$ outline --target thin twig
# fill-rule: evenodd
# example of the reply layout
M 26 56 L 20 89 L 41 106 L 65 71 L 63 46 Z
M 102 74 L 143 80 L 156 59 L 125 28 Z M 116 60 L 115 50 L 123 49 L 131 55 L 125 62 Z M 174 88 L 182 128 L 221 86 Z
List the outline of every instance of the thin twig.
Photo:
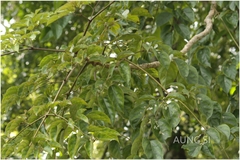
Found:
M 222 21 L 230 36 L 234 42 L 235 44 L 238 48 L 239 50 L 239 45 L 238 44 L 234 38 L 230 31 L 225 23 L 222 18 L 220 18 Z
M 83 71 L 86 67 L 88 63 L 89 62 L 85 62 L 85 64 L 84 64 L 79 72 L 76 77 L 73 83 L 73 84 L 67 94 L 67 100 L 69 98 L 70 94 L 74 87 L 77 81 L 77 80 L 82 73 Z
M 168 93 L 168 91 L 161 85 L 163 84 L 161 84 L 150 74 L 145 70 L 138 65 L 126 59 L 124 60 L 126 61 L 130 64 L 131 64 L 145 73 L 159 85 L 166 93 L 167 95 Z
M 84 36 L 85 36 L 90 25 L 93 20 L 107 8 L 116 1 L 113 1 L 111 2 L 105 7 L 101 10 L 95 15 L 89 19 L 87 26 L 83 35 Z
M 212 24 L 213 26 L 212 19 L 214 16 L 216 12 L 216 2 L 214 1 L 213 0 L 210 11 L 209 12 L 204 21 L 206 23 L 206 27 L 204 31 L 196 35 L 189 40 L 191 41 L 188 41 L 188 42 L 180 52 L 185 53 L 187 53 L 193 45 L 194 44 L 198 41 L 204 37 L 208 34 L 209 34 L 212 29 Z
M 32 47 L 31 47 L 24 49 L 20 49 L 19 51 L 32 50 L 49 51 L 54 52 L 65 52 L 65 50 L 56 49 L 42 48 Z M 2 54 L 0 55 L 3 56 L 15 53 L 18 51 L 12 51 L 13 52 L 9 52 Z

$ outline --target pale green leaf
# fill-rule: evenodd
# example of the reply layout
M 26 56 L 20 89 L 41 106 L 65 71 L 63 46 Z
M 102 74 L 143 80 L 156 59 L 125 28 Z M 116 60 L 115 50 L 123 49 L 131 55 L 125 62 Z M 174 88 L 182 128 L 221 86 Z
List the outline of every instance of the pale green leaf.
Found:
M 143 8 L 137 7 L 135 8 L 131 11 L 132 16 L 133 15 L 135 15 L 142 16 L 151 17 L 151 14 L 148 12 L 149 11 Z

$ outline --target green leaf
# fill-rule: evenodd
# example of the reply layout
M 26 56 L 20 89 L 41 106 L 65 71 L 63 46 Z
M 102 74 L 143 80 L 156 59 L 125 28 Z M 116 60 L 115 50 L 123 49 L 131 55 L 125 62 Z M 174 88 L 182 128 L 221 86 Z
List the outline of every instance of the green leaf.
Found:
M 48 17 L 47 26 L 52 23 L 61 18 L 69 14 L 70 13 L 72 12 L 70 11 L 66 10 L 60 13 L 57 13 L 53 15 L 49 18 Z
M 135 107 L 130 111 L 129 118 L 130 121 L 132 126 L 134 126 L 138 125 L 142 118 L 144 113 L 145 107 L 144 109 L 145 103 L 141 103 L 139 106 L 137 103 L 136 107 Z
M 202 76 L 206 83 L 210 86 L 212 78 L 212 76 L 209 70 L 205 69 L 204 67 L 200 66 L 200 71 Z
M 190 8 L 184 8 L 183 10 L 184 16 L 185 14 L 184 18 L 186 19 L 190 22 L 194 22 L 194 11 Z M 186 18 L 185 17 L 186 15 Z
M 215 160 L 215 157 L 212 146 L 211 147 L 209 143 L 207 143 L 203 145 L 202 148 L 202 153 L 207 156 L 211 158 L 214 158 Z
M 135 23 L 139 23 L 139 17 L 136 15 L 128 14 L 127 19 L 127 20 L 131 21 Z
M 209 125 L 214 127 L 219 125 L 221 123 L 222 117 L 221 119 L 222 115 L 222 110 L 221 106 L 217 103 L 215 102 L 213 106 L 213 112 L 212 116 L 208 119 L 208 123 Z
M 158 120 L 157 123 L 158 126 L 160 131 L 159 132 L 158 134 L 160 135 L 162 140 L 164 141 L 168 138 L 171 137 L 172 131 L 171 125 L 170 125 L 168 120 L 166 119 L 161 118 L 161 119 Z
M 116 130 L 108 128 L 109 127 L 97 126 L 91 125 L 88 127 L 88 131 L 91 132 L 93 132 L 94 137 L 99 140 L 106 141 L 111 140 L 109 141 L 114 140 L 118 141 L 118 136 L 120 135 Z
M 149 160 L 151 157 L 152 159 L 153 155 L 151 146 L 150 141 L 147 137 L 143 137 L 142 141 L 142 145 L 144 152 Z
M 169 66 L 171 61 L 170 60 L 169 56 L 165 51 L 157 52 L 155 51 L 153 52 L 156 57 L 160 63 L 161 63 L 164 68 L 168 69 Z
M 142 141 L 142 135 L 140 135 L 142 134 L 138 135 L 138 137 L 134 139 L 134 140 L 132 144 L 131 151 L 131 155 L 135 156 L 136 154 L 137 156 L 137 153 L 141 145 Z
M 110 86 L 108 90 L 108 94 L 109 98 L 114 106 L 118 111 L 123 112 L 124 102 L 124 94 L 121 88 L 117 85 L 114 85 Z
M 189 65 L 187 63 L 180 59 L 177 58 L 175 59 L 174 60 L 178 68 L 180 75 L 185 78 L 188 76 L 189 72 Z
M 88 103 L 86 101 L 79 97 L 73 97 L 71 100 L 72 105 L 80 107 L 78 106 L 82 105 L 86 105 L 87 107 Z
M 182 148 L 187 150 L 188 155 L 192 157 L 197 157 L 201 150 L 202 147 L 203 146 L 198 143 L 189 143 L 187 144 L 182 146 Z
M 173 16 L 172 13 L 168 12 L 161 12 L 161 13 L 157 15 L 156 20 L 157 26 L 161 26 L 168 22 Z
M 168 98 L 172 98 L 181 100 L 182 101 L 186 101 L 186 99 L 181 93 L 177 92 L 170 92 L 167 96 Z
M 73 134 L 68 140 L 68 151 L 71 158 L 75 158 L 74 157 L 76 153 L 75 145 L 77 140 L 77 138 L 76 134 Z
M 81 109 L 80 108 L 77 112 L 76 117 L 78 119 L 80 119 L 87 123 L 89 123 L 88 117 L 85 115 L 81 113 Z
M 62 34 L 63 30 L 62 26 L 57 23 L 53 23 L 51 29 L 55 38 L 58 39 L 59 39 Z
M 176 79 L 178 71 L 177 72 L 177 68 L 174 62 L 171 62 L 168 68 L 168 69 L 163 68 L 165 67 L 160 67 L 159 70 L 159 76 L 160 82 L 164 85 L 166 85 L 170 83 L 174 82 L 175 78 Z
M 180 108 L 176 102 L 172 101 L 171 103 L 167 104 L 166 108 L 163 110 L 163 114 L 166 119 L 169 119 L 169 121 L 171 125 L 173 128 L 177 126 L 179 124 L 180 120 L 180 112 L 181 114 Z
M 123 51 L 117 54 L 117 59 L 120 60 L 121 60 L 128 57 L 132 55 L 133 55 L 135 54 L 131 51 Z
M 56 55 L 50 54 L 46 56 L 41 60 L 41 61 L 39 65 L 41 68 L 50 62 L 51 62 L 56 59 Z
M 203 94 L 198 94 L 197 96 L 198 102 L 198 106 L 200 113 L 204 115 L 207 121 L 212 115 L 213 113 L 213 101 L 207 96 Z
M 222 124 L 218 126 L 217 129 L 224 134 L 227 138 L 228 140 L 230 136 L 230 130 L 229 126 L 225 124 Z
M 190 33 L 189 27 L 184 24 L 180 23 L 182 24 L 179 24 L 175 25 L 176 31 L 185 39 L 189 39 L 190 35 L 191 31 Z
M 9 88 L 8 88 L 6 92 L 3 97 L 1 107 L 3 114 L 6 110 L 7 112 L 9 108 L 18 101 L 19 97 L 18 96 L 18 92 L 19 86 L 13 86 Z
M 116 37 L 119 33 L 120 31 L 120 26 L 117 22 L 113 22 L 113 24 L 109 26 L 109 31 L 108 29 L 109 33 L 110 33 L 114 36 Z
M 206 132 L 210 137 L 211 139 L 217 143 L 220 143 L 220 139 L 221 140 L 219 132 L 214 128 L 209 128 Z
M 125 80 L 126 78 L 126 83 L 128 87 L 130 85 L 131 75 L 131 69 L 129 65 L 126 61 L 124 61 L 120 63 L 120 65 L 119 70 L 121 75 Z
M 121 151 L 120 144 L 116 141 L 114 140 L 110 142 L 108 146 L 108 150 L 111 157 L 114 158 L 120 158 L 121 156 Z
M 100 120 L 110 124 L 111 123 L 110 119 L 104 112 L 98 111 L 94 110 L 96 111 L 93 111 L 87 114 L 87 116 L 89 119 L 96 120 Z
M 195 67 L 194 67 L 190 65 L 189 68 L 189 73 L 186 79 L 188 80 L 186 81 L 190 84 L 198 84 L 198 73 Z
M 222 70 L 225 76 L 233 80 L 235 80 L 237 72 L 237 66 L 236 68 L 237 64 L 236 59 L 234 59 L 228 60 L 230 59 L 227 60 L 223 63 Z
M 228 112 L 224 113 L 223 112 L 222 117 L 223 123 L 225 123 L 229 124 L 233 126 L 237 126 L 238 124 L 237 123 L 237 119 L 232 113 Z
M 17 148 L 16 152 L 20 152 L 24 149 L 28 147 L 30 142 L 27 140 L 22 140 L 17 147 Z
M 198 49 L 197 56 L 198 61 L 206 67 L 211 67 L 211 65 L 209 61 L 210 59 L 210 55 L 211 51 L 210 51 L 209 47 L 203 47 L 205 48 L 201 48 L 199 51 Z
M 163 147 L 161 143 L 157 140 L 151 140 L 150 142 L 152 150 L 153 158 L 156 159 L 163 159 L 164 154 L 163 149 Z
M 1 154 L 2 158 L 5 158 L 9 156 L 14 153 L 14 149 L 15 147 L 14 146 L 10 144 L 6 144 L 6 146 L 5 144 L 1 150 Z
M 232 85 L 232 81 L 230 79 L 223 75 L 219 75 L 217 79 L 218 86 L 219 84 L 221 88 L 222 86 L 223 91 L 226 93 L 228 93 L 230 90 Z
M 234 11 L 230 11 L 232 12 L 229 12 L 223 16 L 223 19 L 227 25 L 228 26 L 233 29 L 237 27 L 238 23 L 238 19 L 239 15 L 238 17 L 238 12 Z
M 149 11 L 143 8 L 137 7 L 135 8 L 131 11 L 132 16 L 133 15 L 135 15 L 142 16 L 151 17 L 151 14 L 148 12 Z

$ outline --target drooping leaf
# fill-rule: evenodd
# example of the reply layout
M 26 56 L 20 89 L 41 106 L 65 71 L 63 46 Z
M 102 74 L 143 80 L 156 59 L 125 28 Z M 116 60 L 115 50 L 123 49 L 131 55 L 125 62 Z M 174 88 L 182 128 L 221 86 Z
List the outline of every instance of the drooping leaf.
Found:
M 158 133 L 162 140 L 164 141 L 168 138 L 171 137 L 172 130 L 171 126 L 168 121 L 169 120 L 165 119 L 162 118 L 158 120 L 157 123 L 157 124 L 159 128 L 159 133 Z
M 108 94 L 109 98 L 114 106 L 118 111 L 123 112 L 124 100 L 124 95 L 122 89 L 117 85 L 114 85 L 110 86 L 108 90 Z
M 207 84 L 210 85 L 211 84 L 212 76 L 210 72 L 210 71 L 205 68 L 201 66 L 200 67 L 200 71 L 202 76 Z
M 51 28 L 54 36 L 56 39 L 59 39 L 62 34 L 63 30 L 62 26 L 57 23 L 53 23 Z
M 160 67 L 159 70 L 159 77 L 161 84 L 166 85 L 171 83 L 176 79 L 177 75 L 178 72 L 177 67 L 174 62 L 171 62 L 168 68 L 168 69 L 163 68 L 165 67 Z
M 221 106 L 217 103 L 214 103 L 213 108 L 213 112 L 212 116 L 208 119 L 208 124 L 213 127 L 215 127 L 219 125 L 220 125 L 222 118 L 221 119 L 222 115 L 222 110 Z
M 187 63 L 180 59 L 176 59 L 178 58 L 174 59 L 175 62 L 178 68 L 179 72 L 182 77 L 187 77 L 189 73 L 189 67 Z
M 13 86 L 9 88 L 8 88 L 6 92 L 3 97 L 2 102 L 1 108 L 3 113 L 8 110 L 11 106 L 17 102 L 19 98 L 18 96 L 18 92 L 19 86 Z
M 167 108 L 163 110 L 163 114 L 166 119 L 169 119 L 170 123 L 173 128 L 177 126 L 179 124 L 180 120 L 180 109 L 177 103 L 173 101 L 171 103 L 167 104 L 166 108 L 167 106 Z
M 191 31 L 190 33 L 189 27 L 182 23 L 181 24 L 175 25 L 176 30 L 183 38 L 188 39 L 189 39 L 190 35 Z
M 125 79 L 126 79 L 126 83 L 128 87 L 130 85 L 131 75 L 131 70 L 129 65 L 126 61 L 122 61 L 124 62 L 120 63 L 120 67 L 119 68 L 121 76 Z
M 210 59 L 210 52 L 211 52 L 209 48 L 207 47 L 203 47 L 205 48 L 201 48 L 199 51 L 198 49 L 197 56 L 198 61 L 206 67 L 211 67 L 211 65 L 209 61 Z
M 184 16 L 184 18 L 188 20 L 190 22 L 194 22 L 194 11 L 190 8 L 184 8 L 183 10 Z
M 163 147 L 161 143 L 157 140 L 151 140 L 150 142 L 152 150 L 154 160 L 155 159 L 163 159 L 164 154 L 163 149 Z
M 232 59 L 230 60 L 226 60 L 223 64 L 222 69 L 225 76 L 233 80 L 235 79 L 237 72 L 236 63 L 236 59 Z
M 186 81 L 190 84 L 198 84 L 198 73 L 195 67 L 194 67 L 190 65 L 189 68 L 189 73 L 186 79 L 188 80 Z
M 230 79 L 223 75 L 219 75 L 217 79 L 217 83 L 221 86 L 219 87 L 223 87 L 222 88 L 225 93 L 228 93 L 230 90 L 232 85 L 232 81 Z
M 212 116 L 213 112 L 213 101 L 207 96 L 203 94 L 199 94 L 197 95 L 198 99 L 198 106 L 199 110 L 201 113 L 202 114 L 205 116 L 206 120 L 207 120 Z
M 169 56 L 165 51 L 160 51 L 162 52 L 154 52 L 154 54 L 158 60 L 162 65 L 164 68 L 168 69 L 169 65 L 170 65 L 170 61 Z
M 144 152 L 149 160 L 151 157 L 152 159 L 153 155 L 151 146 L 150 141 L 147 137 L 143 137 L 142 141 L 142 145 Z
M 114 158 L 118 158 L 121 157 L 121 151 L 120 144 L 116 141 L 114 140 L 110 142 L 108 146 L 108 150 L 110 154 L 110 156 Z

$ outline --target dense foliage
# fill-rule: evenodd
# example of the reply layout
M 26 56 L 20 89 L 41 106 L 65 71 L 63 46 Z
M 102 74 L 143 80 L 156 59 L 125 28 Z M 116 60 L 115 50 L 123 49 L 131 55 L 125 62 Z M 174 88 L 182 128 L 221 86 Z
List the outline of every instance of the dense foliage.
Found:
M 6 27 L 6 33 L 1 36 L 1 88 L 2 92 L 1 111 L 1 138 L 2 158 L 123 158 L 156 158 L 238 158 L 239 134 L 239 94 L 238 62 L 239 48 L 239 24 L 238 20 L 239 2 L 185 2 L 151 1 L 137 2 L 131 1 L 93 2 L 72 1 L 66 2 L 36 2 L 1 2 L 2 8 L 2 22 Z M 181 50 L 196 35 L 204 31 L 206 26 L 204 20 L 211 10 L 213 14 L 209 22 L 213 26 L 205 29 L 207 34 L 199 38 L 185 51 Z M 16 21 L 9 28 L 6 24 Z

